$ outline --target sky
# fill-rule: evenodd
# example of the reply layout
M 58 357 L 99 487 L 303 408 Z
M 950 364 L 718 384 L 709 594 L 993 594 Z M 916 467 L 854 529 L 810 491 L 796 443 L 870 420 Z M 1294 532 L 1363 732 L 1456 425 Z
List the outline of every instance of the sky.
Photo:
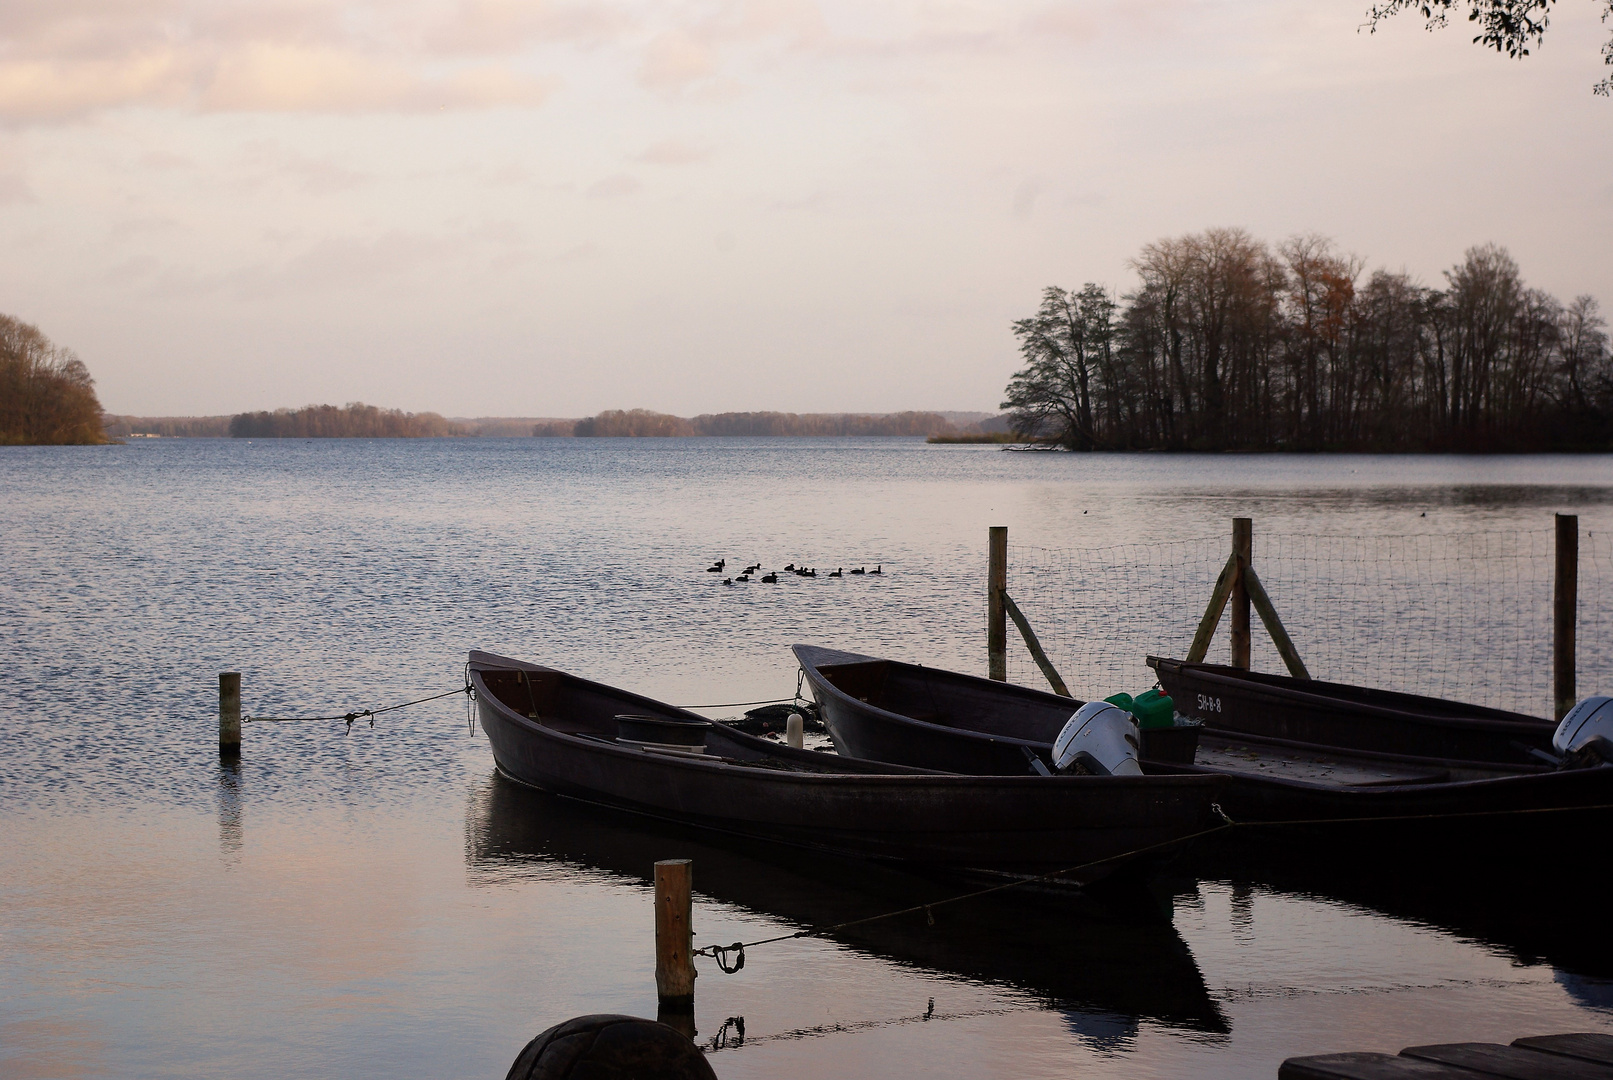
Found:
M 1591 95 L 1606 34 L 1596 0 L 1560 0 L 1543 48 L 1517 62 L 1472 45 L 1465 21 L 1431 34 L 1414 14 L 1365 33 L 1365 0 L 959 0 L 552 2 L 534 0 L 5 0 L 0 15 L 0 311 L 32 323 L 87 362 L 109 412 L 190 416 L 352 401 L 457 416 L 579 416 L 633 406 L 672 412 L 993 410 L 1018 362 L 1010 323 L 1034 311 L 1045 285 L 1132 287 L 1130 261 L 1147 242 L 1217 226 L 1240 226 L 1266 241 L 1319 232 L 1367 261 L 1436 285 L 1470 245 L 1493 241 L 1511 249 L 1528 282 L 1566 299 L 1586 292 L 1613 303 L 1613 101 Z

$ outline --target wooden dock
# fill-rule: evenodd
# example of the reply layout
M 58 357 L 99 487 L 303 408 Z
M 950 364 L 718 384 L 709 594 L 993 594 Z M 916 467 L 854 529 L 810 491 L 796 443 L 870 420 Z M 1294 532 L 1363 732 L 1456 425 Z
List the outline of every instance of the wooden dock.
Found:
M 1398 1055 L 1366 1052 L 1348 1052 L 1286 1059 L 1279 1070 L 1279 1080 L 1496 1080 L 1613 1080 L 1613 1035 L 1581 1033 L 1519 1038 L 1510 1045 L 1479 1043 L 1455 1043 L 1408 1047 Z

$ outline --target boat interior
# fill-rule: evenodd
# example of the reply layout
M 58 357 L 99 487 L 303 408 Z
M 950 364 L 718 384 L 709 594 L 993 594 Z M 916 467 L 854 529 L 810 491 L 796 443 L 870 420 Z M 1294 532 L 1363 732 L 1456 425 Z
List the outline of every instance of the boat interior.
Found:
M 824 679 L 851 697 L 888 712 L 953 729 L 1049 745 L 1082 702 L 1072 699 L 1050 699 L 1050 695 L 1005 683 L 981 689 L 974 680 L 947 672 L 882 659 L 817 667 Z M 1543 767 L 1496 765 L 1347 751 L 1273 739 L 1205 732 L 1201 736 L 1192 766 L 1144 760 L 1145 771 L 1152 773 L 1212 771 L 1335 787 L 1365 787 L 1441 783 L 1502 777 L 1543 771 Z
M 511 710 L 554 731 L 624 749 L 687 760 L 691 758 L 783 771 L 834 774 L 923 774 L 931 770 L 845 758 L 819 751 L 801 750 L 750 735 L 647 698 L 628 694 L 551 669 L 501 669 L 480 667 L 475 670 L 487 692 Z M 626 714 L 663 719 L 678 724 L 707 724 L 704 747 L 696 749 L 623 741 L 618 738 L 617 716 Z
M 819 674 L 836 688 L 859 701 L 902 716 L 945 727 L 1038 743 L 1050 744 L 1083 701 L 1071 699 L 1048 700 L 1048 695 L 1007 684 L 996 684 L 983 691 L 972 680 L 941 670 L 880 659 L 861 662 L 818 666 Z M 1013 701 L 1012 709 L 1005 708 L 1005 701 Z

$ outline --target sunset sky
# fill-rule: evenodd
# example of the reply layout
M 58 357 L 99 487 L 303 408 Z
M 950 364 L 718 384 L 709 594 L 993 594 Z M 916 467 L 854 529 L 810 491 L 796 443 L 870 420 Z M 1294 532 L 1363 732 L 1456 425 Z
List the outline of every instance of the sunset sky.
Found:
M 1319 231 L 1375 266 L 1406 269 L 1431 286 L 1475 242 L 1510 248 L 1528 281 L 1565 299 L 1588 292 L 1613 305 L 1613 102 L 1591 95 L 1606 34 L 1592 0 L 1561 0 L 1543 49 L 1519 63 L 1472 46 L 1466 22 L 1430 35 L 1415 16 L 1360 33 L 1367 0 L 1105 0 L 1101 2 L 882 2 L 541 3 L 530 0 L 234 0 L 5 0 L 0 12 L 0 310 L 33 323 L 87 361 L 109 412 L 204 415 L 347 400 L 455 415 L 585 416 L 601 409 L 855 411 L 995 408 L 1017 360 L 1010 328 L 1048 284 L 1131 286 L 1127 261 L 1149 240 L 1225 224 L 1270 240 Z

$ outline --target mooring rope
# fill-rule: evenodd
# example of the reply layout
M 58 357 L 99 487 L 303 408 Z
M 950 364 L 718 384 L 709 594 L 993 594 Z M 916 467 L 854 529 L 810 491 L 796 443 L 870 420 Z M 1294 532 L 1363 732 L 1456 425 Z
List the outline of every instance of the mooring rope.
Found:
M 344 721 L 349 732 L 355 721 L 368 716 L 370 727 L 374 727 L 375 717 L 415 705 L 452 696 L 472 693 L 472 688 L 467 682 L 465 686 L 449 691 L 397 704 L 374 709 L 365 709 L 350 711 L 346 713 L 323 716 L 293 717 L 273 717 L 247 716 L 242 718 L 242 723 L 261 722 L 282 723 L 305 722 Z

